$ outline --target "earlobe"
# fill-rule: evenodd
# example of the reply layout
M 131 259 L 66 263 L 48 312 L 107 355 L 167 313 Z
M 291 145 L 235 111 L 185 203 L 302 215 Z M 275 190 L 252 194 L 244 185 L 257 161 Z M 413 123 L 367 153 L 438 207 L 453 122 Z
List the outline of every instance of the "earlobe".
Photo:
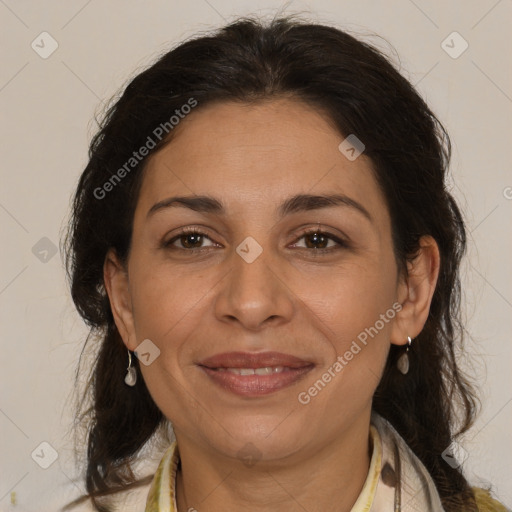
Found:
M 439 248 L 432 236 L 423 236 L 420 240 L 418 253 L 414 259 L 407 264 L 407 275 L 402 277 L 399 286 L 398 294 L 402 308 L 396 317 L 391 336 L 391 343 L 398 345 L 406 345 L 408 337 L 416 338 L 423 328 L 428 317 L 439 274 L 440 262 Z
M 135 350 L 136 345 L 136 340 L 131 299 L 131 295 L 129 285 L 128 272 L 119 260 L 114 250 L 112 248 L 107 254 L 105 260 L 103 270 L 104 281 L 115 323 L 124 343 L 129 350 Z

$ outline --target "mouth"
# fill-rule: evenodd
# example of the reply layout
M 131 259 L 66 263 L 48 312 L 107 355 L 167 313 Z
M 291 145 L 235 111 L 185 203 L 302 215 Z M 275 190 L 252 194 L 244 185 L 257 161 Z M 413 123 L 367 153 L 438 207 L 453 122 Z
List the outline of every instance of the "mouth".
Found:
M 217 355 L 209 358 L 198 364 L 199 368 L 217 385 L 226 390 L 237 395 L 247 397 L 256 397 L 273 393 L 290 386 L 300 380 L 316 366 L 310 361 L 286 354 L 274 352 L 256 353 L 231 352 Z

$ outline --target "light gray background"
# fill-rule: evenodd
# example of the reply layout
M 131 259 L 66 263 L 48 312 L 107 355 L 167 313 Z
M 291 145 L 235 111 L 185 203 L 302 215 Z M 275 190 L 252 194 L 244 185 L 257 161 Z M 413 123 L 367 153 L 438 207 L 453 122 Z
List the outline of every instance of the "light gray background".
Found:
M 0 311 L 2 328 L 0 422 L 0 511 L 52 511 L 78 492 L 70 434 L 74 369 L 87 331 L 71 304 L 59 252 L 52 256 L 52 244 L 58 247 L 76 181 L 87 161 L 87 144 L 95 131 L 94 114 L 128 79 L 152 61 L 157 54 L 196 32 L 215 28 L 239 15 L 253 13 L 272 15 L 283 5 L 277 1 L 192 0 L 188 3 L 172 1 L 26 1 L 0 0 L 2 64 L 0 71 L 1 141 L 2 147 L 0 209 L 2 251 L 0 285 Z M 382 2 L 363 0 L 301 2 L 297 0 L 284 7 L 285 14 L 299 11 L 313 20 L 338 25 L 387 50 L 386 43 L 370 34 L 377 33 L 397 49 L 402 69 L 447 127 L 453 142 L 453 190 L 466 213 L 469 235 L 469 256 L 464 267 L 467 331 L 473 336 L 468 345 L 473 361 L 466 364 L 481 386 L 482 414 L 462 445 L 467 449 L 466 471 L 474 484 L 493 483 L 495 494 L 509 506 L 512 502 L 512 460 L 510 432 L 512 414 L 511 355 L 512 278 L 510 269 L 512 205 L 511 145 L 512 79 L 510 71 L 512 0 L 450 1 L 397 0 Z M 457 59 L 447 54 L 441 43 L 455 30 L 470 44 Z M 45 30 L 58 42 L 58 49 L 45 60 L 30 47 L 33 41 L 49 50 L 49 40 L 38 37 Z M 43 469 L 30 457 L 35 448 L 41 462 L 50 462 L 51 450 L 40 443 L 49 442 L 59 457 L 48 469 Z M 458 54 L 464 42 L 452 36 L 446 43 Z M 11 492 L 15 492 L 17 505 L 11 505 Z

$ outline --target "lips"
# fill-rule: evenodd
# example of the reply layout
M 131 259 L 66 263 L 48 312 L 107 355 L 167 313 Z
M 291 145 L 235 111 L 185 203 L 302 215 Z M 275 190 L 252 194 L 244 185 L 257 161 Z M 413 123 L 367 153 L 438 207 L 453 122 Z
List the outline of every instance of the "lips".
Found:
M 253 397 L 270 394 L 289 386 L 300 380 L 315 367 L 313 363 L 288 354 L 273 352 L 258 353 L 240 352 L 229 352 L 215 355 L 202 361 L 198 365 L 211 380 L 222 388 L 240 396 Z
M 252 352 L 229 352 L 215 355 L 200 362 L 199 365 L 214 369 L 223 368 L 250 368 L 255 369 L 259 368 L 274 367 L 301 368 L 312 365 L 313 363 L 288 354 L 276 352 L 250 353 Z

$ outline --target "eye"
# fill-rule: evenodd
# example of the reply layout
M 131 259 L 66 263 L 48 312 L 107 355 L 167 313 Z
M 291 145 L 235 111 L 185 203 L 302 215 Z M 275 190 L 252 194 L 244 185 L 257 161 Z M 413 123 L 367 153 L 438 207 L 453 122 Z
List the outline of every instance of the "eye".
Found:
M 180 233 L 168 241 L 163 243 L 163 247 L 169 248 L 187 250 L 197 250 L 207 247 L 215 246 L 210 238 L 204 233 L 195 228 L 186 228 Z M 201 245 L 208 239 L 211 243 L 210 245 L 206 246 Z
M 347 243 L 330 233 L 317 229 L 313 229 L 303 233 L 299 240 L 305 239 L 304 246 L 300 248 L 313 249 L 316 251 L 330 252 L 347 246 Z M 297 247 L 297 243 L 293 246 Z
M 348 244 L 338 237 L 328 232 L 318 229 L 313 229 L 304 232 L 298 240 L 304 240 L 304 245 L 300 246 L 297 242 L 292 247 L 303 249 L 313 249 L 314 253 L 321 252 L 331 252 L 348 246 Z M 165 248 L 189 251 L 197 251 L 218 245 L 211 240 L 207 234 L 195 228 L 186 228 L 182 230 L 183 231 L 161 245 Z M 207 245 L 202 245 L 207 241 L 211 243 Z

